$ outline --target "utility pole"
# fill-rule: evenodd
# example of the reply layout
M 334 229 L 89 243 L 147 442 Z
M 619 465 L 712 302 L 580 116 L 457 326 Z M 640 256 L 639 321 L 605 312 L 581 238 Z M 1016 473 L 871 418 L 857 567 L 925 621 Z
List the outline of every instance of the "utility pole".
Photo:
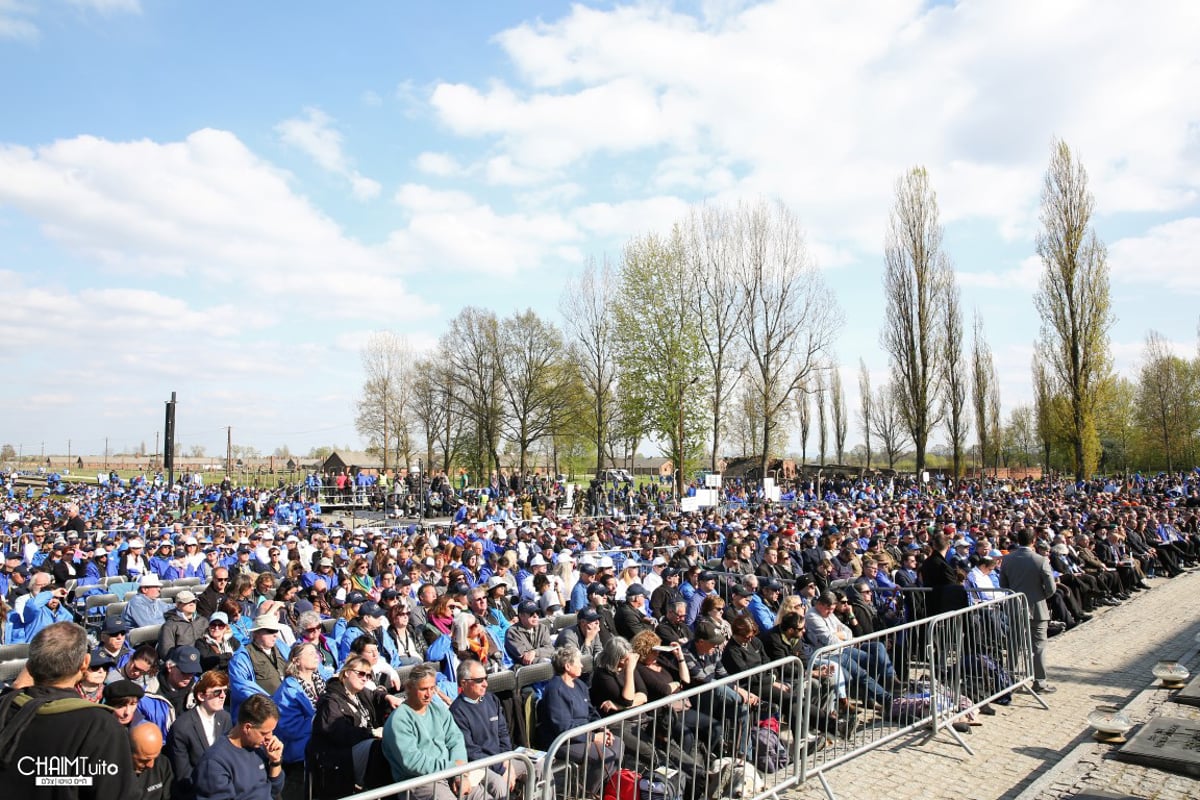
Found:
M 232 427 L 227 425 L 227 446 L 226 469 L 226 473 L 227 475 L 231 474 L 232 468 L 232 442 L 231 433 Z
M 108 468 L 109 441 L 109 439 L 107 436 L 105 439 L 104 460 L 104 469 L 107 474 Z
M 158 464 L 159 452 L 159 433 L 157 430 L 155 433 L 155 442 L 153 456 L 153 464 L 156 468 Z

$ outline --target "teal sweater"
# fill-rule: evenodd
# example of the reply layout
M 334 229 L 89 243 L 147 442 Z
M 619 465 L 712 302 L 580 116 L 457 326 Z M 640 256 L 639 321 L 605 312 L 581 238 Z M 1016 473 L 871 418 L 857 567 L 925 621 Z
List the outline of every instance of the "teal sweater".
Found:
M 401 704 L 389 717 L 383 731 L 383 751 L 390 765 L 394 779 L 398 781 L 430 774 L 453 766 L 456 761 L 467 762 L 467 756 L 464 738 L 450 713 L 443 703 L 436 699 L 426 709 L 424 714 L 416 714 L 408 704 Z

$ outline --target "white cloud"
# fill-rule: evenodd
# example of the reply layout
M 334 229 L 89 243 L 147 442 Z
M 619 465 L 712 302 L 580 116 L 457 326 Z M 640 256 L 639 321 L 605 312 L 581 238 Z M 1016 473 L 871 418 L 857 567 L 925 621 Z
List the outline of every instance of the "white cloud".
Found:
M 380 107 L 383 103 L 383 98 L 376 92 L 372 90 L 365 90 L 360 97 L 363 104 L 369 107 Z
M 36 12 L 36 8 L 20 0 L 0 0 L 0 39 L 6 39 L 30 42 L 39 39 L 39 29 L 29 18 Z
M 67 0 L 73 5 L 86 10 L 96 11 L 104 14 L 115 13 L 141 13 L 141 7 L 140 0 Z
M 1005 289 L 1030 291 L 1037 288 L 1043 271 L 1041 258 L 1035 255 L 1024 258 L 1016 268 L 999 271 L 981 271 L 969 272 L 956 269 L 956 278 L 961 286 L 985 289 Z
M 423 316 L 434 310 L 410 296 L 396 276 L 394 253 L 349 239 L 337 224 L 292 191 L 287 175 L 254 155 L 232 133 L 202 129 L 181 142 L 161 144 L 152 141 L 114 142 L 85 135 L 35 149 L 0 144 L 0 204 L 15 207 L 39 223 L 46 235 L 88 259 L 148 279 L 165 275 L 191 276 L 207 286 L 266 293 L 272 297 L 288 298 L 315 316 L 353 316 L 365 313 L 402 312 Z
M 722 195 L 779 197 L 791 204 L 818 236 L 877 252 L 895 178 L 915 164 L 927 166 L 941 197 L 945 221 L 985 218 L 1007 239 L 1027 238 L 1036 227 L 1037 204 L 1051 139 L 1061 135 L 1088 164 L 1101 213 L 1175 210 L 1195 201 L 1200 180 L 1200 96 L 1190 89 L 1200 80 L 1200 63 L 1194 57 L 1200 18 L 1168 0 L 1139 5 L 1138 26 L 1129 26 L 1128 7 L 1119 1 L 1051 4 L 994 0 L 932 5 L 917 0 L 881 0 L 851 4 L 753 3 L 706 2 L 699 18 L 654 1 L 600 10 L 577 3 L 561 20 L 521 24 L 495 37 L 516 69 L 521 83 L 439 84 L 430 101 L 440 120 L 458 135 L 493 139 L 516 175 L 561 180 L 596 157 L 645 156 L 653 188 Z
M 611 240 L 621 240 L 635 235 L 653 232 L 659 233 L 669 231 L 672 225 L 685 217 L 689 207 L 688 203 L 676 197 L 663 196 L 617 203 L 594 203 L 575 209 L 570 216 L 592 234 Z
M 431 152 L 426 151 L 419 154 L 414 164 L 417 169 L 423 173 L 439 177 L 455 177 L 464 174 L 465 170 L 455 157 L 447 153 Z
M 304 117 L 285 120 L 275 127 L 283 142 L 299 149 L 313 159 L 322 169 L 344 178 L 350 182 L 355 197 L 361 200 L 368 200 L 377 197 L 382 190 L 379 183 L 362 175 L 352 167 L 343 150 L 341 133 L 334 128 L 332 119 L 318 108 L 306 108 Z
M 450 269 L 510 277 L 521 271 L 538 269 L 551 259 L 582 260 L 576 244 L 582 238 L 578 227 L 558 214 L 517 212 L 503 215 L 463 192 L 441 191 L 420 184 L 405 184 L 396 193 L 395 200 L 408 216 L 407 227 L 394 233 L 389 244 L 407 260 L 436 269 Z
M 1149 285 L 1191 293 L 1200 292 L 1200 266 L 1197 255 L 1200 251 L 1200 217 L 1187 217 L 1151 228 L 1144 236 L 1121 239 L 1110 246 L 1109 253 L 1111 272 L 1115 280 L 1142 285 Z

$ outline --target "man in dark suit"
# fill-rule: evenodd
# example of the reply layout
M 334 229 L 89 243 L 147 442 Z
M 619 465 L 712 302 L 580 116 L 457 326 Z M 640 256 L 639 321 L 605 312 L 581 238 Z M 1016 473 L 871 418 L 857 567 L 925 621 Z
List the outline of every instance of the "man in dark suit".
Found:
M 1017 533 L 1018 548 L 1004 557 L 1000 578 L 1001 587 L 1025 594 L 1030 609 L 1033 652 L 1034 684 L 1034 692 L 1045 694 L 1054 692 L 1055 688 L 1047 684 L 1044 657 L 1050 612 L 1047 600 L 1055 593 L 1056 585 L 1048 559 L 1034 552 L 1032 546 L 1034 542 L 1034 529 L 1026 527 Z
M 207 750 L 217 741 L 228 734 L 233 726 L 231 716 L 223 707 L 228 691 L 228 677 L 221 671 L 210 671 L 203 674 L 195 686 L 196 705 L 180 715 L 169 730 L 165 752 L 171 763 L 174 779 L 170 795 L 176 799 L 191 800 L 196 795 L 192 780 L 193 770 Z
M 932 535 L 930 542 L 932 551 L 922 564 L 920 570 L 922 585 L 929 588 L 928 615 L 932 616 L 950 611 L 966 608 L 969 602 L 963 583 L 963 578 L 947 560 L 950 544 L 948 535 L 942 531 Z

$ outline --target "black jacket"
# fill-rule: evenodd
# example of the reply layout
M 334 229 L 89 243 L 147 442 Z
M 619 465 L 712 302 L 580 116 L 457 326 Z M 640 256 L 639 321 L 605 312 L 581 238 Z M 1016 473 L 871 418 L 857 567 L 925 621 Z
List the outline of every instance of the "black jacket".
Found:
M 56 713 L 33 714 L 20 732 L 12 725 L 20 708 L 9 698 L 15 698 L 18 693 L 8 693 L 0 703 L 0 751 L 10 735 L 18 736 L 13 761 L 0 765 L 0 798 L 46 798 L 50 800 L 72 800 L 81 796 L 98 800 L 124 800 L 129 794 L 132 783 L 131 753 L 128 734 L 107 707 L 97 705 Z M 35 787 L 36 770 L 19 770 L 15 759 L 23 757 L 41 758 L 50 756 L 83 757 L 93 781 L 92 787 L 59 786 L 53 787 Z M 34 686 L 23 691 L 34 701 L 81 700 L 74 690 Z M 101 764 L 111 764 L 117 767 L 111 775 Z
M 306 760 L 322 772 L 322 796 L 341 796 L 353 793 L 354 785 L 352 749 L 359 742 L 372 738 L 372 728 L 381 727 L 391 709 L 386 700 L 387 692 L 381 689 L 362 691 L 357 699 L 369 717 L 367 728 L 362 725 L 347 690 L 337 678 L 332 678 L 327 684 L 326 692 L 319 701 L 314 714 L 312 736 L 307 747 Z
M 164 751 L 170 760 L 174 777 L 171 793 L 173 800 L 191 800 L 195 794 L 192 782 L 192 773 L 196 765 L 209 746 L 205 738 L 199 710 L 194 707 L 178 717 L 169 731 Z M 232 727 L 232 719 L 227 711 L 221 710 L 215 715 L 214 726 L 214 741 L 228 734 Z

